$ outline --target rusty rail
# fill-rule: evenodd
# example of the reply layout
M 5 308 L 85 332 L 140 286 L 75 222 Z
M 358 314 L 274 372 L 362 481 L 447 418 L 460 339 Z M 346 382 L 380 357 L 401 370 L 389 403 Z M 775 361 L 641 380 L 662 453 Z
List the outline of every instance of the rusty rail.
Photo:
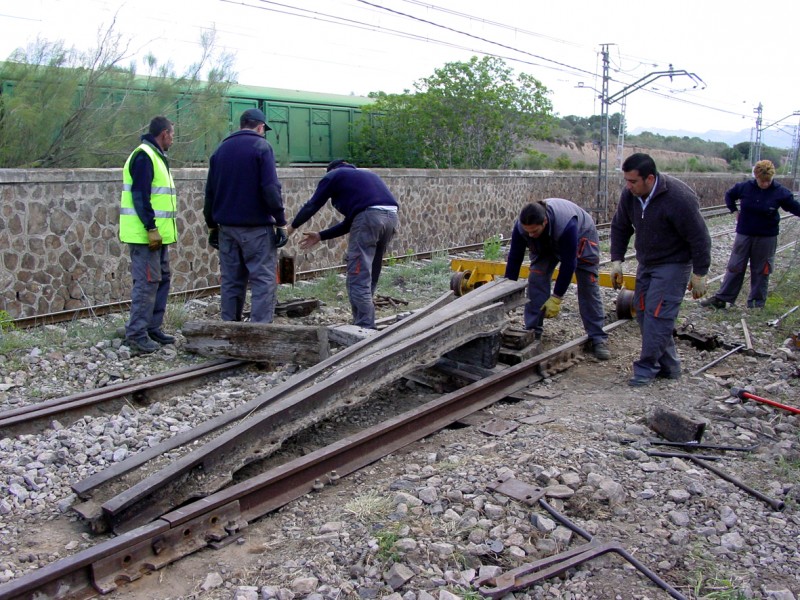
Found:
M 157 390 L 203 378 L 231 369 L 238 368 L 250 363 L 237 360 L 216 360 L 154 375 L 149 377 L 107 386 L 102 388 L 82 392 L 0 412 L 0 431 L 7 429 L 12 430 L 5 432 L 15 436 L 24 427 L 34 427 L 44 419 L 49 419 L 71 413 L 79 413 L 83 415 L 88 408 L 114 400 L 129 397 L 140 403 Z

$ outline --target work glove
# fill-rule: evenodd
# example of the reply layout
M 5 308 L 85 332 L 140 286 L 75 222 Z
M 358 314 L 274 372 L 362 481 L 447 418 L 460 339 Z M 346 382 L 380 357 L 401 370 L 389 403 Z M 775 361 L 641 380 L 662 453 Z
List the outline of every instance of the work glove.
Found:
M 611 261 L 610 266 L 610 274 L 612 286 L 614 290 L 618 290 L 622 288 L 624 284 L 624 280 L 621 261 Z
M 692 293 L 693 299 L 698 299 L 702 297 L 706 294 L 707 290 L 707 283 L 706 276 L 702 276 L 694 274 L 692 274 L 691 279 L 689 283 L 688 288 Z
M 275 230 L 276 238 L 276 247 L 279 248 L 285 246 L 288 241 L 288 232 L 286 226 L 276 226 Z
M 157 228 L 155 228 L 147 231 L 148 245 L 149 250 L 154 251 L 159 249 L 162 245 L 162 238 Z
M 208 237 L 208 242 L 209 246 L 215 249 L 219 250 L 219 232 L 218 228 L 213 228 L 209 230 Z
M 544 304 L 542 308 L 544 311 L 544 318 L 553 318 L 557 316 L 560 312 L 561 305 L 562 299 L 555 296 L 551 296 Z

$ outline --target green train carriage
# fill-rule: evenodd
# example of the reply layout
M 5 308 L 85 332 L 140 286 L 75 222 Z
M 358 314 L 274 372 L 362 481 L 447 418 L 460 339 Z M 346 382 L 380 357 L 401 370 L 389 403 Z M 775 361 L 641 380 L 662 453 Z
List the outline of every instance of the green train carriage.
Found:
M 259 108 L 264 112 L 272 130 L 267 133 L 267 139 L 272 144 L 278 163 L 282 165 L 315 164 L 325 164 L 334 159 L 349 156 L 350 141 L 364 106 L 374 103 L 372 99 L 358 96 L 338 95 L 264 87 L 232 85 L 226 95 L 231 131 L 238 129 L 240 113 L 249 108 Z

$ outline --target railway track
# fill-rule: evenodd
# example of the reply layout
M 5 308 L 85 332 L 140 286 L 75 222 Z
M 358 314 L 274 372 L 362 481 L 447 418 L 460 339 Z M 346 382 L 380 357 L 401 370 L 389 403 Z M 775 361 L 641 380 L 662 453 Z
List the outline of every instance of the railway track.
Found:
M 74 598 L 109 593 L 125 582 L 133 581 L 204 547 L 220 548 L 238 539 L 246 531 L 248 524 L 292 500 L 337 480 L 412 442 L 431 434 L 540 380 L 544 374 L 568 368 L 579 360 L 581 347 L 588 339 L 582 336 L 540 355 L 481 379 L 467 386 L 306 455 L 272 467 L 256 475 L 210 492 L 127 529 L 124 533 L 72 556 L 50 564 L 0 587 L 0 598 Z M 367 366 L 374 374 L 377 352 L 396 353 L 399 347 L 418 355 L 420 349 L 413 341 L 428 335 L 430 318 L 439 319 L 442 308 L 463 315 L 459 302 L 469 300 L 472 307 L 489 302 L 489 306 L 497 306 L 497 297 L 517 298 L 525 284 L 500 280 L 446 306 L 432 309 L 428 319 L 423 314 L 413 323 L 391 328 L 354 346 L 349 354 L 338 361 L 339 367 L 361 354 L 367 354 Z M 297 409 L 309 410 L 308 403 L 287 402 L 271 414 L 287 419 L 296 417 Z M 351 377 L 327 377 L 319 397 L 340 385 L 352 387 Z M 605 329 L 611 332 L 628 321 L 616 321 Z M 300 391 L 297 398 L 307 398 L 315 394 Z M 463 329 L 463 323 L 454 323 L 452 329 Z M 218 454 L 221 447 L 215 446 L 211 454 Z
M 130 402 L 136 406 L 148 405 L 162 397 L 170 395 L 177 386 L 185 390 L 187 386 L 200 385 L 206 378 L 239 368 L 249 363 L 236 360 L 216 360 L 155 375 L 142 379 L 110 385 L 100 389 L 86 391 L 0 412 L 0 434 L 12 436 L 29 433 L 42 427 L 46 421 L 55 418 L 62 419 L 78 418 L 90 413 L 93 408 L 100 407 L 105 411 L 115 411 L 125 402 Z

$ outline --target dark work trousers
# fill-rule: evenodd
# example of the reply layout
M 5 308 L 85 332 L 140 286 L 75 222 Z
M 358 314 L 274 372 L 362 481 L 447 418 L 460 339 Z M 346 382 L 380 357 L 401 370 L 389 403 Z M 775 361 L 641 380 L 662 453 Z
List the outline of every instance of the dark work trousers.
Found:
M 777 236 L 753 236 L 737 234 L 735 238 L 724 279 L 719 290 L 715 295 L 717 299 L 734 304 L 740 292 L 743 284 L 748 262 L 750 266 L 750 290 L 747 301 L 748 308 L 764 307 L 766 301 L 768 289 L 769 276 L 773 269 L 774 261 L 777 245 Z
M 603 331 L 604 319 L 604 312 L 598 279 L 598 265 L 583 265 L 579 264 L 575 272 L 579 310 L 585 331 L 593 344 L 605 342 L 609 336 Z M 532 330 L 539 335 L 543 330 L 544 312 L 541 308 L 551 295 L 552 277 L 555 268 L 560 261 L 556 256 L 551 255 L 547 257 L 537 257 L 536 261 L 531 264 L 529 273 L 527 290 L 528 298 L 524 311 L 524 317 L 525 329 Z
M 347 289 L 355 325 L 366 328 L 375 328 L 375 310 L 373 297 L 379 280 L 384 255 L 397 227 L 398 219 L 396 212 L 377 208 L 369 208 L 358 214 L 354 219 L 351 227 L 346 255 L 347 273 Z
M 642 338 L 641 356 L 633 364 L 633 375 L 652 379 L 661 373 L 664 377 L 681 373 L 681 367 L 673 339 L 673 330 L 692 270 L 691 264 L 685 263 L 648 266 L 639 265 L 637 271 L 634 304 Z
M 254 227 L 225 226 L 220 226 L 219 254 L 221 277 L 221 317 L 223 321 L 241 321 L 248 283 L 251 290 L 251 322 L 268 323 L 273 321 L 276 298 L 277 278 L 276 274 L 277 258 L 276 238 L 273 226 L 269 225 Z
M 126 326 L 126 338 L 139 341 L 148 339 L 148 332 L 161 329 L 166 309 L 171 279 L 168 245 L 163 245 L 157 250 L 151 251 L 147 244 L 129 244 L 131 261 L 132 284 L 130 318 Z

